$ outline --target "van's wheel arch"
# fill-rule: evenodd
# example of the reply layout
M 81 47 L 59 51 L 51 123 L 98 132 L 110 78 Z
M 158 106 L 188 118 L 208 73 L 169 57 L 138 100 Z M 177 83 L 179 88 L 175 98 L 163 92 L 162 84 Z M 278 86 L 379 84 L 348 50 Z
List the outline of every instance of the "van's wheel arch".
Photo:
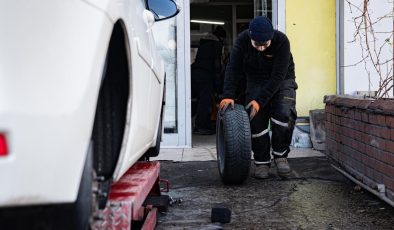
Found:
M 242 184 L 248 177 L 250 172 L 251 156 L 251 135 L 249 119 L 247 114 L 242 105 L 235 104 L 234 109 L 228 108 L 225 112 L 219 111 L 217 118 L 216 134 L 217 160 L 219 172 L 222 180 L 225 184 Z

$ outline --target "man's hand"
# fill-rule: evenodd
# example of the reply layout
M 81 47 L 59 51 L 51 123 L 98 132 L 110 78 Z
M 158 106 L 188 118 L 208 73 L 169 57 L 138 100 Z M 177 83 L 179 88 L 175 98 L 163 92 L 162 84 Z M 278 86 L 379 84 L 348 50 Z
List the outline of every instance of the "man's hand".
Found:
M 222 99 L 222 101 L 220 103 L 220 110 L 226 111 L 225 110 L 227 109 L 228 105 L 231 105 L 232 110 L 234 107 L 234 101 L 233 99 L 225 98 L 226 99 Z
M 246 107 L 246 109 L 249 109 L 251 106 L 251 110 L 249 115 L 250 117 L 250 119 L 251 121 L 258 112 L 260 108 L 259 103 L 254 100 L 252 100 Z

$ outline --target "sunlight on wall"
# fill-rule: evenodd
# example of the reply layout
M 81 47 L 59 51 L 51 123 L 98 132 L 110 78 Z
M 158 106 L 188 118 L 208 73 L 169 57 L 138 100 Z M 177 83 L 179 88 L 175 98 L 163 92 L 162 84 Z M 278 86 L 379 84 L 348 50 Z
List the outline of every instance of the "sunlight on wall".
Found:
M 323 99 L 324 95 L 336 94 L 336 31 L 335 27 L 336 13 L 335 1 L 319 0 L 288 0 L 286 3 L 286 33 L 290 40 L 292 53 L 294 58 L 296 71 L 296 80 L 299 87 L 297 91 L 297 106 L 298 116 L 309 116 L 309 110 L 324 108 Z

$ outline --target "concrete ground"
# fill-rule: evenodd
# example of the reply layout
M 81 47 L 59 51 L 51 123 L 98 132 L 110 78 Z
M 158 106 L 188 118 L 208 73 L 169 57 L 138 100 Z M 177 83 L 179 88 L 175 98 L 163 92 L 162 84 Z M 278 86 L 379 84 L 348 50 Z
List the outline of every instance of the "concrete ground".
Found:
M 167 160 L 176 162 L 199 161 L 205 161 L 216 160 L 216 142 L 215 135 L 207 135 L 209 136 L 201 135 L 193 135 L 193 148 L 178 148 L 170 149 L 162 148 L 158 157 L 152 158 L 152 160 Z M 292 151 L 288 158 L 310 157 L 323 156 L 325 155 L 320 152 L 310 148 L 292 148 Z
M 224 185 L 221 181 L 217 168 L 214 138 L 210 137 L 199 136 L 194 141 L 194 149 L 164 149 L 161 156 L 157 159 L 161 159 L 161 178 L 167 179 L 172 183 L 169 194 L 175 201 L 166 213 L 161 213 L 158 220 L 158 229 L 393 229 L 394 223 L 394 209 L 374 196 L 360 188 L 336 171 L 322 153 L 308 149 L 294 149 L 289 160 L 294 172 L 287 178 L 282 178 L 277 175 L 275 165 L 271 167 L 270 178 L 263 180 L 257 180 L 251 176 L 243 185 L 235 186 Z M 211 223 L 211 208 L 218 204 L 224 204 L 232 209 L 231 222 L 226 224 Z

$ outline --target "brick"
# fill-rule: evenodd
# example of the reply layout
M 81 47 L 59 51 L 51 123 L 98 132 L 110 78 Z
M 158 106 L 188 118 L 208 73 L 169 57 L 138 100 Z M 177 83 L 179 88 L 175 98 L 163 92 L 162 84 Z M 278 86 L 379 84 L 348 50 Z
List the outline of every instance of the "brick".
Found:
M 369 115 L 369 114 L 365 112 L 363 113 L 362 114 L 362 121 L 366 123 L 370 122 L 369 121 L 368 117 Z
M 354 157 L 355 159 L 355 152 L 354 154 L 355 150 L 354 149 L 348 146 L 344 146 L 343 148 L 343 152 L 348 156 L 353 159 Z
M 371 124 L 371 125 L 368 126 L 368 131 L 369 131 L 368 133 L 370 134 L 378 137 L 379 135 L 379 126 L 376 126 Z
M 341 107 L 341 113 L 343 117 L 349 117 L 349 108 L 343 107 Z
M 326 139 L 328 137 L 332 137 L 333 135 L 333 131 L 330 129 L 325 129 L 325 131 L 326 135 L 325 133 Z
M 393 140 L 394 140 L 394 129 L 390 129 L 392 128 L 388 129 L 390 130 L 390 139 Z
M 369 144 L 367 141 L 367 145 L 368 144 L 375 147 L 379 149 L 385 149 L 386 141 L 384 139 L 370 135 L 368 135 L 369 137 L 369 141 L 370 139 Z
M 383 138 L 386 139 L 390 139 L 390 129 L 388 129 L 388 128 L 376 125 L 372 125 L 372 124 L 368 126 L 369 133 L 377 137 Z
M 355 176 L 356 179 L 361 180 L 362 180 L 363 174 L 363 172 L 361 170 L 362 166 L 361 165 L 363 164 L 356 162 L 355 167 L 351 169 L 349 169 L 349 173 L 350 171 L 352 175 Z
M 356 110 L 355 113 L 354 119 L 359 121 L 362 120 L 362 112 L 360 110 Z
M 372 102 L 368 105 L 368 109 L 378 112 L 381 112 L 383 109 L 385 101 L 381 100 L 377 100 L 373 101 L 370 101 Z
M 324 127 L 325 125 L 325 129 L 327 133 L 329 131 L 332 130 L 332 123 L 330 121 L 326 121 Z
M 333 110 L 334 106 L 332 105 L 326 105 L 325 112 L 328 113 L 333 114 L 334 108 Z
M 353 139 L 348 137 L 344 135 L 341 135 L 341 141 L 343 142 L 340 142 L 348 146 L 352 146 L 352 143 Z
M 394 154 L 389 152 L 386 152 L 387 162 L 389 165 L 394 166 Z
M 365 124 L 364 125 L 364 132 L 366 133 L 370 133 L 371 131 L 371 129 L 372 125 L 368 123 L 367 123 Z
M 353 121 L 355 120 L 348 118 L 346 118 L 342 121 L 345 122 L 341 125 L 348 127 L 352 129 L 356 129 L 356 121 Z
M 345 119 L 347 118 L 341 117 L 339 119 L 340 121 L 339 125 L 341 126 L 345 126 L 343 125 L 347 122 L 346 121 Z
M 369 144 L 370 140 L 370 135 L 369 135 L 365 133 L 361 133 L 361 141 L 366 144 Z
M 355 140 L 360 141 L 362 140 L 362 133 L 360 131 L 354 130 L 353 132 L 354 138 Z
M 376 168 L 377 161 L 369 155 L 368 160 L 367 158 L 367 163 L 368 167 L 372 168 L 372 169 Z M 371 177 L 372 179 L 372 176 Z
M 367 146 L 366 152 L 367 150 L 367 155 L 377 160 L 378 160 L 379 156 L 380 158 L 379 150 L 372 146 Z
M 360 100 L 360 101 L 357 106 L 357 108 L 362 109 L 367 109 L 368 107 L 372 102 L 371 100 Z
M 390 129 L 386 127 L 380 127 L 380 134 L 379 136 L 385 139 L 390 140 L 391 138 L 391 129 Z
M 378 160 L 387 164 L 388 164 L 387 159 L 388 161 L 388 156 L 387 152 L 383 151 L 385 150 L 378 149 L 375 154 L 377 160 Z
M 377 114 L 377 124 L 380 126 L 386 126 L 386 116 L 384 115 L 379 114 L 378 116 Z
M 354 156 L 357 161 L 360 162 L 362 161 L 362 153 L 358 152 L 360 151 L 355 150 L 354 152 Z
M 394 191 L 394 179 L 391 177 L 384 175 L 383 177 L 383 181 L 386 187 L 391 190 Z
M 334 133 L 338 132 L 338 125 L 335 124 L 335 120 L 332 124 L 334 124 L 332 126 L 332 130 Z
M 379 109 L 387 113 L 393 114 L 394 112 L 394 101 L 392 100 L 380 100 L 381 102 Z
M 349 110 L 347 115 L 349 115 L 347 117 L 352 120 L 356 119 L 355 118 L 355 110 L 353 109 L 351 109 Z
M 365 176 L 366 175 L 370 180 L 371 178 L 372 180 L 374 171 L 372 167 L 373 166 L 368 165 L 366 172 Z
M 394 153 L 394 141 L 386 141 L 385 145 L 385 149 L 384 150 L 388 152 Z
M 332 115 L 328 113 L 325 113 L 326 121 L 327 122 L 331 122 L 331 117 Z
M 376 162 L 376 167 L 377 171 L 381 172 L 382 173 L 387 176 L 392 177 L 394 180 L 393 176 L 394 178 L 394 167 L 379 161 Z
M 368 165 L 369 157 L 368 155 L 363 154 L 361 158 L 361 162 L 365 165 Z
M 338 134 L 334 131 L 333 130 L 333 134 L 332 137 L 334 141 L 334 142 L 338 142 L 339 141 L 338 138 Z M 336 126 L 334 126 L 334 130 L 335 130 Z
M 342 111 L 340 107 L 335 107 L 334 112 L 335 115 L 338 116 L 342 116 Z
M 366 152 L 366 144 L 363 142 L 358 141 L 356 146 L 356 150 L 359 152 L 364 153 Z
M 347 107 L 356 107 L 359 103 L 360 99 L 353 98 L 337 97 L 335 101 L 335 104 Z
M 383 174 L 387 175 L 386 172 L 387 172 L 385 164 L 383 162 L 377 161 L 376 163 L 376 167 L 375 167 L 377 171 L 378 171 Z
M 343 117 L 340 117 L 340 125 L 343 126 L 348 126 L 346 125 L 347 121 L 347 118 Z
M 386 165 L 386 169 L 388 174 L 386 175 L 391 176 L 394 180 L 394 167 L 387 164 L 384 165 Z
M 350 137 L 352 134 L 352 130 L 347 127 L 343 127 L 345 126 L 341 127 L 340 128 L 340 133 L 345 136 Z
M 340 120 L 341 117 L 336 114 L 334 117 L 334 121 L 336 122 L 333 122 L 337 125 L 341 125 L 341 118 Z
M 365 175 L 366 174 L 368 169 L 367 165 L 366 165 L 362 163 L 361 166 L 361 170 L 363 171 L 359 171 Z
M 394 128 L 394 116 L 386 116 L 385 120 L 386 124 L 386 126 L 391 127 L 389 128 Z
M 383 183 L 383 174 L 379 172 L 376 170 L 374 170 L 373 175 L 373 180 L 379 183 Z
M 330 136 L 326 136 L 326 149 L 329 150 L 336 150 L 336 146 L 335 143 L 336 143 Z
M 372 124 L 377 125 L 378 123 L 378 116 L 375 114 L 369 114 L 368 117 L 368 122 Z
M 364 132 L 364 123 L 361 121 L 356 121 L 354 127 L 355 129 L 359 131 Z
M 353 138 L 355 137 L 352 138 L 351 147 L 354 149 L 356 149 L 358 144 L 358 141 Z

